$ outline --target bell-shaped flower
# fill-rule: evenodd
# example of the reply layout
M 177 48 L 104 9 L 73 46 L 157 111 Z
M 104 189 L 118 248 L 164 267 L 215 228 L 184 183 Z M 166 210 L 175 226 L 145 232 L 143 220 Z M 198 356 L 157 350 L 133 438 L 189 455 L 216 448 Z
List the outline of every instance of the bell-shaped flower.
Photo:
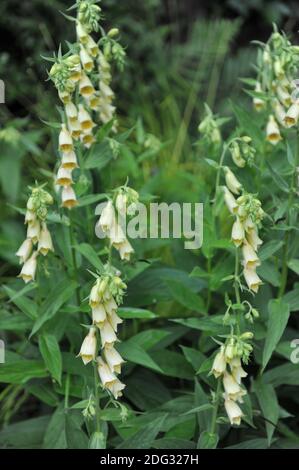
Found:
M 30 256 L 32 249 L 33 246 L 32 241 L 31 239 L 27 238 L 22 244 L 19 248 L 17 252 L 16 251 L 16 256 L 20 258 L 19 259 L 20 264 L 22 264 L 27 261 Z
M 37 259 L 38 253 L 34 252 L 28 260 L 26 260 L 18 277 L 22 278 L 23 280 L 26 284 L 31 281 L 35 279 L 36 270 L 37 266 Z
M 84 339 L 79 353 L 78 355 L 82 358 L 83 362 L 85 365 L 92 361 L 92 360 L 96 358 L 97 350 L 97 346 L 96 331 L 94 327 L 91 327 L 88 334 Z

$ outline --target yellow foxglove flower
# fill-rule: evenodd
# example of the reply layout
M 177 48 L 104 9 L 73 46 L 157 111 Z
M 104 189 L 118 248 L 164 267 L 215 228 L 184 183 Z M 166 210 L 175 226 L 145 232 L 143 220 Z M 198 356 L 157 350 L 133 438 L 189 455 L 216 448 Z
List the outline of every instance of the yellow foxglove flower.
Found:
M 119 225 L 116 221 L 116 219 L 114 219 L 112 223 L 112 225 L 109 232 L 109 237 L 111 241 L 111 244 L 115 246 L 118 250 L 118 246 L 126 241 L 126 237 L 122 229 L 121 225 Z
M 110 86 L 105 83 L 106 82 L 100 81 L 99 90 L 100 88 L 101 95 L 110 101 L 114 98 L 114 93 Z
M 126 260 L 129 261 L 131 256 L 134 252 L 134 250 L 133 248 L 127 239 L 120 243 L 113 243 L 114 247 L 119 251 L 120 257 L 122 260 Z
M 47 228 L 46 223 L 42 223 L 42 227 L 41 229 L 40 236 L 38 244 L 38 252 L 45 256 L 47 255 L 49 251 L 54 251 L 51 235 Z
M 72 184 L 73 183 L 72 176 L 72 170 L 66 168 L 62 166 L 61 166 L 58 171 L 57 175 L 56 184 L 60 185 L 61 186 L 68 186 Z
M 286 114 L 284 109 L 280 102 L 277 100 L 275 100 L 274 105 L 274 110 L 276 118 L 280 124 L 284 126 L 286 125 L 285 120 L 285 118 Z
M 25 216 L 25 224 L 29 223 L 33 223 L 36 219 L 36 214 L 35 212 L 28 209 L 27 210 Z
M 115 213 L 113 204 L 111 200 L 109 200 L 103 210 L 99 219 L 98 224 L 104 233 L 109 232 L 114 222 L 115 217 Z
M 68 126 L 71 136 L 74 140 L 78 140 L 80 137 L 82 133 L 81 125 L 80 124 L 78 120 L 74 120 L 73 122 L 68 121 Z
M 78 203 L 75 192 L 71 186 L 65 186 L 67 187 L 63 187 L 61 196 L 62 200 L 62 206 L 66 208 L 70 209 L 76 206 Z
M 78 120 L 80 124 L 83 131 L 90 131 L 95 125 L 91 118 L 89 114 L 84 107 L 80 104 L 79 107 Z
M 126 214 L 127 208 L 127 195 L 125 194 L 118 194 L 116 198 L 116 202 L 115 204 L 118 212 L 123 216 Z
M 246 241 L 243 246 L 242 248 L 242 252 L 244 261 L 244 267 L 248 269 L 253 269 L 260 265 L 260 261 L 256 253 L 250 244 Z
M 37 266 L 37 257 L 38 253 L 34 252 L 28 260 L 26 260 L 18 277 L 22 278 L 23 280 L 26 284 L 31 281 L 35 279 L 36 270 Z
M 111 315 L 110 313 L 109 316 L 109 321 L 114 331 L 117 332 L 118 325 L 124 322 L 123 321 L 120 317 L 119 317 L 115 311 L 112 311 Z
M 125 362 L 122 358 L 121 356 L 116 349 L 112 347 L 113 348 L 105 348 L 104 351 L 104 356 L 107 363 L 111 371 L 117 374 L 121 373 L 121 365 Z
M 79 82 L 79 91 L 82 97 L 83 96 L 85 98 L 90 98 L 95 92 L 95 90 L 90 80 L 87 76 L 86 74 L 82 73 L 81 78 Z
M 90 56 L 86 50 L 83 46 L 81 46 L 80 53 L 80 57 L 82 65 L 85 71 L 89 72 L 89 73 L 93 70 L 94 66 L 94 64 L 93 60 Z
M 88 105 L 91 110 L 97 111 L 99 109 L 100 103 L 100 98 L 99 96 L 95 94 L 95 95 L 91 97 L 88 101 Z
M 228 209 L 232 214 L 236 214 L 236 213 L 238 209 L 238 205 L 234 197 L 229 190 L 225 187 L 223 187 L 224 195 L 224 199 Z
M 236 357 L 234 357 L 230 363 L 231 372 L 233 377 L 239 385 L 241 382 L 242 378 L 248 377 L 247 376 L 248 374 L 246 373 L 242 367 L 240 358 Z
M 265 101 L 263 100 L 259 97 L 254 97 L 253 100 L 253 104 L 256 110 L 258 111 L 262 110 L 265 106 Z M 257 92 L 262 92 L 261 84 L 258 81 L 255 88 L 256 93 Z
M 68 122 L 73 123 L 74 123 L 77 121 L 78 113 L 77 109 L 74 103 L 72 102 L 70 102 L 65 105 L 65 112 L 68 119 Z
M 242 223 L 239 218 L 238 216 L 236 219 L 236 220 L 233 225 L 232 230 L 232 240 L 236 247 L 237 246 L 238 247 L 242 245 L 244 241 L 245 237 L 245 232 L 244 227 Z
M 97 279 L 91 290 L 89 297 L 89 304 L 92 309 L 98 307 L 102 299 L 102 297 L 99 291 L 100 280 L 98 279 Z
M 82 358 L 83 362 L 85 365 L 92 361 L 92 360 L 96 358 L 97 350 L 97 346 L 96 331 L 94 327 L 91 327 L 88 334 L 84 339 L 79 353 L 78 355 Z
M 246 393 L 246 391 L 240 387 L 240 386 L 232 375 L 227 372 L 225 372 L 223 376 L 223 384 L 226 395 L 229 399 L 236 401 L 241 401 L 242 403 L 242 398 Z
M 269 118 L 266 130 L 266 137 L 269 142 L 274 145 L 276 145 L 282 138 L 280 134 L 279 128 L 277 124 L 273 115 L 270 115 Z
M 70 151 L 72 152 L 65 153 L 64 152 L 62 156 L 61 167 L 70 170 L 74 170 L 72 169 L 78 168 L 78 164 L 76 155 L 74 151 Z
M 225 177 L 226 184 L 228 188 L 231 192 L 235 194 L 239 194 L 242 187 L 241 183 L 239 182 L 233 173 L 228 167 L 224 167 Z
M 227 363 L 226 364 L 226 360 L 224 352 L 224 347 L 221 347 L 219 352 L 216 354 L 211 371 L 215 377 L 216 378 L 220 377 L 225 372 Z
M 73 150 L 73 143 L 72 138 L 70 134 L 65 125 L 62 125 L 62 127 L 59 136 L 59 148 L 61 152 L 69 152 Z
M 102 344 L 102 348 L 108 347 L 112 347 L 117 340 L 117 337 L 111 324 L 106 320 L 100 330 L 101 340 Z
M 65 104 L 65 105 L 70 102 L 71 102 L 71 94 L 69 92 L 65 91 L 61 92 L 62 91 L 58 91 L 58 95 L 63 104 Z
M 292 104 L 290 108 L 288 110 L 284 118 L 284 120 L 285 126 L 289 128 L 297 124 L 299 116 L 299 103 L 295 102 L 297 103 Z
M 98 56 L 99 52 L 99 48 L 97 44 L 89 34 L 86 43 L 86 47 L 90 55 L 94 58 L 95 58 Z
M 97 360 L 98 367 L 98 371 L 103 387 L 106 388 L 111 387 L 114 382 L 116 382 L 117 378 L 113 372 L 108 365 L 108 364 L 105 363 L 101 357 L 98 357 Z
M 106 301 L 104 305 L 105 309 L 108 314 L 113 314 L 111 313 L 116 312 L 118 307 L 116 303 L 114 298 L 112 297 L 110 297 L 109 300 Z
M 106 312 L 102 304 L 98 304 L 93 308 L 92 309 L 92 316 L 93 324 L 94 324 L 99 328 L 101 328 L 106 320 L 107 317 Z
M 247 240 L 248 242 L 252 247 L 256 252 L 258 250 L 260 245 L 262 245 L 263 241 L 259 238 L 257 229 L 256 228 L 252 228 L 254 229 L 248 231 L 247 236 Z
M 88 34 L 85 30 L 83 25 L 79 22 L 78 22 L 76 26 L 76 31 L 78 40 L 83 44 L 86 44 L 88 40 L 89 35 Z
M 92 133 L 88 133 L 81 135 L 81 141 L 85 147 L 89 149 L 95 141 L 95 139 Z
M 289 93 L 284 87 L 279 86 L 276 88 L 276 92 L 280 102 L 286 107 L 290 106 L 292 102 L 292 99 Z
M 31 239 L 33 244 L 35 244 L 38 242 L 40 234 L 40 224 L 39 220 L 35 220 L 33 223 L 29 223 L 27 229 L 27 238 Z
M 122 396 L 122 391 L 125 387 L 125 386 L 118 378 L 112 385 L 110 389 L 115 399 L 117 399 Z
M 243 415 L 242 411 L 236 402 L 228 398 L 225 398 L 224 404 L 226 412 L 230 421 L 231 425 L 240 425 Z
M 245 280 L 247 284 L 249 289 L 256 293 L 258 292 L 260 284 L 261 285 L 262 285 L 262 281 L 261 280 L 257 274 L 254 268 L 253 269 L 245 268 L 243 272 Z
M 16 256 L 20 258 L 19 259 L 20 264 L 22 264 L 27 261 L 30 256 L 32 249 L 33 246 L 32 241 L 31 239 L 27 238 L 22 244 L 16 253 Z

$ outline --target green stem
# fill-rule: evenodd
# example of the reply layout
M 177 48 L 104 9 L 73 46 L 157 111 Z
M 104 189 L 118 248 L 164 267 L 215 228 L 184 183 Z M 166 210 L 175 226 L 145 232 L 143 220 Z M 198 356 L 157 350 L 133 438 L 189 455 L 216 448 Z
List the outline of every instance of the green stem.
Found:
M 217 387 L 215 397 L 214 407 L 211 422 L 211 426 L 210 431 L 213 435 L 215 433 L 216 429 L 216 424 L 219 406 L 220 397 L 221 385 L 221 381 L 219 378 L 217 381 Z
M 93 365 L 94 369 L 94 388 L 95 398 L 96 418 L 96 431 L 99 432 L 100 430 L 100 401 L 98 389 L 98 376 L 97 365 L 94 361 Z
M 239 277 L 239 251 L 238 247 L 236 247 L 235 258 L 235 262 L 234 281 L 235 298 L 237 304 L 241 304 L 241 300 L 240 293 L 238 277 Z M 237 331 L 239 335 L 240 333 L 240 325 L 239 310 L 238 308 L 236 317 L 237 321 Z

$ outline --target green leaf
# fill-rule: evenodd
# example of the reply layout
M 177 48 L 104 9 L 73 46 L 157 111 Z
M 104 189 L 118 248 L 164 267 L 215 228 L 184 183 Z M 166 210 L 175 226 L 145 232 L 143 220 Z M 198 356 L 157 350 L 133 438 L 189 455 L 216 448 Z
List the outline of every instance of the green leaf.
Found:
M 271 443 L 273 434 L 278 421 L 279 415 L 279 406 L 274 388 L 272 385 L 264 383 L 262 380 L 257 380 L 254 385 L 254 389 L 259 403 L 264 417 L 266 421 L 266 430 L 267 434 L 268 444 L 269 446 Z
M 195 329 L 202 331 L 211 332 L 215 334 L 223 334 L 229 331 L 229 327 L 223 325 L 223 315 L 216 315 L 210 318 L 195 318 L 197 317 L 190 318 L 174 319 L 170 321 L 181 324 L 190 328 Z
M 47 376 L 48 374 L 42 362 L 31 360 L 27 360 L 23 359 L 23 360 L 11 363 L 5 364 L 0 364 L 0 382 L 18 384 L 24 384 L 29 380 L 33 378 L 42 378 Z
M 270 164 L 268 160 L 266 160 L 267 167 L 268 167 L 272 176 L 274 181 L 278 187 L 280 189 L 286 193 L 289 193 L 289 186 L 287 182 L 282 178 L 280 174 L 276 172 L 276 171 Z
M 167 438 L 163 438 L 155 440 L 152 445 L 152 448 L 157 449 L 194 449 L 196 445 L 192 441 L 184 439 L 168 437 Z
M 80 197 L 79 201 L 79 207 L 82 207 L 94 204 L 97 202 L 101 201 L 106 199 L 106 194 L 102 193 L 104 194 L 93 194 L 87 195 L 83 197 Z
M 134 342 L 131 338 L 130 340 L 120 343 L 117 348 L 124 359 L 126 359 L 130 362 L 146 367 L 153 370 L 157 372 L 163 372 L 159 366 L 145 350 L 140 346 Z
M 252 118 L 252 114 L 247 111 L 243 108 L 237 105 L 238 104 L 233 104 L 232 107 L 238 121 L 244 132 L 248 135 L 259 144 L 263 144 L 264 138 L 263 131 L 260 129 L 256 123 L 256 121 Z
M 54 379 L 61 385 L 62 363 L 62 359 L 60 350 L 59 345 L 55 336 L 48 334 L 44 334 L 39 337 L 39 348 L 42 356 L 45 362 L 47 368 L 51 374 Z
M 268 363 L 270 359 L 272 354 L 276 347 L 285 329 L 289 318 L 290 313 L 290 309 L 289 305 L 280 299 L 273 299 L 269 301 L 268 307 L 269 315 L 267 333 L 263 353 L 262 365 L 263 371 Z
M 157 436 L 161 430 L 165 420 L 167 414 L 159 417 L 155 419 L 149 424 L 127 439 L 122 442 L 116 449 L 150 449 Z
M 82 423 L 82 416 L 79 411 L 79 415 L 76 414 L 77 410 L 73 410 L 68 412 L 65 416 L 65 430 L 67 445 L 68 449 L 88 449 L 89 441 L 87 436 L 81 427 Z
M 54 317 L 61 307 L 65 303 L 71 298 L 75 291 L 78 285 L 75 281 L 71 281 L 67 278 L 65 281 L 59 284 L 52 289 L 48 295 L 46 299 L 42 304 L 39 310 L 39 316 L 34 325 L 31 333 L 30 337 L 36 333 L 47 321 Z
M 192 380 L 194 377 L 194 372 L 190 364 L 186 360 L 184 356 L 176 352 L 167 350 L 161 350 L 157 351 L 152 351 L 151 356 L 158 365 L 164 375 L 172 377 Z
M 113 157 L 112 151 L 107 141 L 103 141 L 105 142 L 97 143 L 93 145 L 88 153 L 84 162 L 84 169 L 95 169 L 100 170 L 106 166 L 110 162 Z
M 299 259 L 291 259 L 288 263 L 288 267 L 294 272 L 298 275 L 299 275 Z
M 271 240 L 260 248 L 259 253 L 259 257 L 261 261 L 264 261 L 268 259 L 269 258 L 283 246 L 283 242 L 280 240 Z
M 217 446 L 219 439 L 218 435 L 217 434 L 206 431 L 203 431 L 200 435 L 197 448 L 200 449 L 215 449 Z
M 64 408 L 63 404 L 60 404 L 52 416 L 45 433 L 43 445 L 43 449 L 63 449 L 67 448 L 66 436 L 65 431 L 65 416 L 66 412 Z
M 100 259 L 100 258 L 92 246 L 86 243 L 81 243 L 83 244 L 77 245 L 74 248 L 79 252 L 98 270 L 102 270 L 103 266 L 103 264 Z
M 171 279 L 166 279 L 165 282 L 169 288 L 172 295 L 175 300 L 188 309 L 201 313 L 204 311 L 204 304 L 202 299 L 197 295 L 189 288 L 178 281 Z
M 0 443 L 1 449 L 9 448 L 22 449 L 31 449 L 40 448 L 45 431 L 49 422 L 50 416 L 46 415 L 35 418 L 30 419 L 7 425 L 0 433 Z M 1 364 L 0 371 L 2 366 Z
M 149 310 L 138 308 L 123 307 L 118 309 L 118 314 L 121 318 L 126 319 L 138 318 L 139 319 L 152 319 L 157 317 L 157 315 Z
M 7 286 L 3 286 L 3 288 L 8 295 L 11 301 L 12 302 L 27 316 L 31 319 L 36 319 L 37 317 L 37 307 L 35 303 L 30 299 L 24 295 L 19 296 L 21 295 L 20 294 L 9 287 Z

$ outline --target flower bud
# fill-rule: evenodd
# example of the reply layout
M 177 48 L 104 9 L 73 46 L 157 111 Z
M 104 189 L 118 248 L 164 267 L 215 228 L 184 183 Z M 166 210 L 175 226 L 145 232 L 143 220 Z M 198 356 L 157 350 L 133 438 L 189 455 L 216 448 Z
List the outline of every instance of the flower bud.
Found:
M 117 36 L 118 36 L 119 33 L 119 29 L 117 28 L 113 28 L 111 29 L 110 29 L 107 35 L 109 36 L 107 37 L 113 38 Z

